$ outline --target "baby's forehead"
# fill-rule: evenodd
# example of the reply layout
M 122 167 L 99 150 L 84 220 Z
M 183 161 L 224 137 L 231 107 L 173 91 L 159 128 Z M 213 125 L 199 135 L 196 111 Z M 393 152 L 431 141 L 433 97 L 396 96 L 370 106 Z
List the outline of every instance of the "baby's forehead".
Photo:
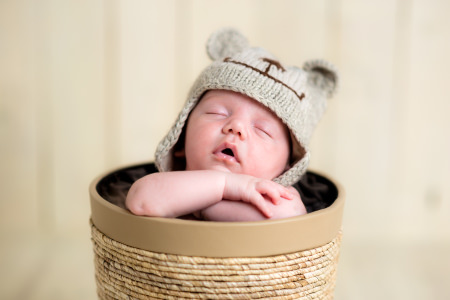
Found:
M 247 106 L 257 110 L 267 116 L 283 123 L 281 119 L 269 108 L 258 101 L 244 94 L 238 92 L 227 90 L 209 90 L 202 96 L 199 103 L 204 102 L 210 104 L 214 104 L 235 105 L 241 107 L 242 103 Z

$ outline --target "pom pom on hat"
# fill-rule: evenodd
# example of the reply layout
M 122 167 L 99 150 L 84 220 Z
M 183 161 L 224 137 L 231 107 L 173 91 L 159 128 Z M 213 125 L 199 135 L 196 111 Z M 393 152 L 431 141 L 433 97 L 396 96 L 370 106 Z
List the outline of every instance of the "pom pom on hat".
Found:
M 324 91 L 329 98 L 333 96 L 336 92 L 339 86 L 339 82 L 338 71 L 336 67 L 330 63 L 324 60 L 311 60 L 304 63 L 303 68 L 305 71 L 309 72 L 310 76 L 310 84 L 320 90 Z
M 220 60 L 233 55 L 249 47 L 248 41 L 246 37 L 239 32 L 232 28 L 224 28 L 217 31 L 211 35 L 207 42 L 207 52 L 209 56 L 212 60 Z

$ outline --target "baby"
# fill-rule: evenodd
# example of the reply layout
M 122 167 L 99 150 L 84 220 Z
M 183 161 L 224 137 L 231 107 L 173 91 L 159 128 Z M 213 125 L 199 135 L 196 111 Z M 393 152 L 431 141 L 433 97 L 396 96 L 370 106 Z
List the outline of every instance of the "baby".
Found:
M 332 65 L 323 61 L 310 61 L 301 69 L 295 67 L 285 68 L 269 53 L 262 49 L 249 47 L 246 39 L 237 30 L 223 29 L 213 34 L 207 42 L 208 53 L 215 62 L 202 72 L 191 90 L 190 95 L 175 124 L 157 148 L 155 162 L 160 172 L 148 175 L 136 181 L 129 190 L 126 201 L 127 208 L 136 215 L 164 217 L 179 217 L 194 216 L 198 219 L 217 221 L 250 221 L 285 218 L 305 214 L 306 210 L 297 191 L 291 185 L 297 182 L 305 172 L 309 161 L 307 146 L 310 136 L 326 107 L 326 98 L 332 95 L 337 85 L 337 73 Z

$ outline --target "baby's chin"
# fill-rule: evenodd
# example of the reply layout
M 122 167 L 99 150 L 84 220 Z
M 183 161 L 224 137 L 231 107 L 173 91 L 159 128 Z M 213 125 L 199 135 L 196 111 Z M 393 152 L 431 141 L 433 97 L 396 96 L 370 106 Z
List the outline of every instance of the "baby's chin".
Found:
M 215 165 L 210 167 L 207 169 L 211 170 L 223 172 L 230 173 L 240 173 L 235 171 L 236 170 L 231 170 L 231 169 L 224 165 Z
M 209 168 L 207 169 L 212 170 L 218 171 L 231 173 L 238 174 L 248 175 L 262 179 L 272 180 L 279 176 L 279 175 L 270 176 L 274 174 L 264 174 L 267 176 L 261 176 L 261 174 L 255 174 L 255 172 L 253 172 L 246 170 L 238 169 L 234 169 L 225 165 L 216 165 Z
M 187 167 L 186 169 L 187 171 L 202 170 L 220 171 L 221 172 L 240 174 L 248 175 L 256 177 L 263 179 L 273 180 L 274 179 L 283 173 L 284 171 L 279 174 L 266 174 L 266 176 L 261 176 L 261 174 L 253 174 L 256 173 L 248 170 L 242 170 L 241 168 L 237 168 L 233 165 L 218 163 L 220 164 L 214 164 L 206 166 L 203 166 L 203 168 L 191 168 Z
M 216 164 L 218 165 L 212 165 L 200 167 L 192 167 L 188 166 L 186 167 L 186 171 L 206 170 L 218 171 L 223 172 L 234 173 L 238 173 L 224 165 Z

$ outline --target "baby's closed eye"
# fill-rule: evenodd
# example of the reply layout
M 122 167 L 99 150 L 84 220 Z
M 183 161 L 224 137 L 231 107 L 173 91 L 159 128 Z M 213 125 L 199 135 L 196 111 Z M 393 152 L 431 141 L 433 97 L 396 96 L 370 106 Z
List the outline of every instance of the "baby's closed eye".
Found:
M 228 112 L 224 109 L 210 109 L 206 111 L 206 114 L 213 114 L 228 115 Z
M 256 127 L 256 130 L 262 134 L 268 137 L 272 137 L 270 133 L 267 131 L 265 129 Z
M 225 107 L 221 105 L 208 105 L 207 107 L 206 105 L 204 112 L 208 115 L 228 116 L 229 114 L 229 112 L 226 107 Z
M 261 123 L 261 124 L 258 123 L 254 125 L 255 130 L 260 134 L 261 134 L 268 137 L 272 138 L 274 134 L 273 131 L 273 130 L 269 125 Z

